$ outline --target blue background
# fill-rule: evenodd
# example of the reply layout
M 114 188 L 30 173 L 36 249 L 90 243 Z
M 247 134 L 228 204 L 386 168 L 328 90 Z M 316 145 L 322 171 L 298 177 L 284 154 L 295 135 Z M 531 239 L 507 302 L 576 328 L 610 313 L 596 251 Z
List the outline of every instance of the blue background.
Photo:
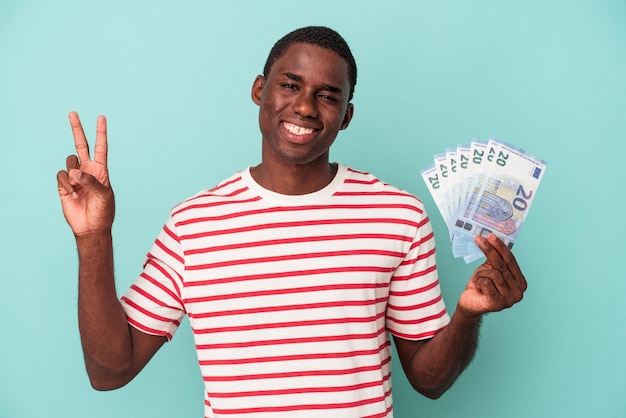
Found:
M 626 417 L 626 358 L 624 169 L 626 130 L 626 2 L 617 0 L 559 1 L 315 1 L 144 1 L 0 0 L 0 166 L 1 272 L 0 417 L 200 417 L 203 391 L 188 323 L 157 355 L 137 379 L 119 391 L 101 393 L 91 390 L 83 366 L 76 319 L 77 265 L 74 240 L 59 207 L 55 175 L 74 148 L 66 113 L 78 110 L 91 140 L 99 113 L 109 119 L 110 169 L 118 206 L 114 232 L 118 290 L 124 291 L 139 272 L 144 257 L 173 204 L 260 160 L 257 108 L 250 99 L 250 87 L 274 41 L 292 29 L 313 23 L 333 27 L 347 38 L 359 65 L 354 118 L 349 129 L 340 134 L 330 158 L 374 174 L 425 199 L 437 234 L 439 267 L 445 298 L 451 310 L 476 264 L 467 265 L 451 256 L 446 229 L 420 177 L 419 169 L 431 163 L 433 154 L 474 138 L 500 137 L 548 160 L 548 169 L 514 251 L 531 286 L 522 303 L 512 309 L 485 317 L 479 350 L 474 361 L 444 398 L 433 402 L 413 393 L 394 361 L 395 416 L 400 417 Z

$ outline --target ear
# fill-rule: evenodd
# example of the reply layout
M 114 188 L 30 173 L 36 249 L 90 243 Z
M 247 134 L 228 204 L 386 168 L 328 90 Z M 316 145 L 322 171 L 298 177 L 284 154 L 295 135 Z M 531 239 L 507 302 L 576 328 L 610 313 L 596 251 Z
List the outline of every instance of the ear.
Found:
M 255 79 L 252 86 L 251 96 L 254 103 L 260 106 L 262 93 L 265 81 L 265 79 L 262 75 L 258 75 Z
M 352 103 L 348 103 L 348 104 L 344 118 L 341 125 L 340 130 L 343 130 L 347 128 L 353 116 L 354 112 L 354 107 Z

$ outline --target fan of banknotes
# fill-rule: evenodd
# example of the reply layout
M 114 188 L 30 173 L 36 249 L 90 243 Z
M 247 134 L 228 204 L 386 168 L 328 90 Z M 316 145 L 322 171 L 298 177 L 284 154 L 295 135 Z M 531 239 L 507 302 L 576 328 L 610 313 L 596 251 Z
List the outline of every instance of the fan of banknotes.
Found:
M 434 163 L 420 171 L 422 176 L 448 228 L 454 257 L 461 257 L 468 263 L 480 259 L 484 255 L 474 242 L 474 236 L 493 233 L 500 237 L 511 249 L 526 218 L 546 168 L 546 162 L 513 145 L 494 139 L 487 141 L 473 141 L 468 145 L 461 145 L 434 156 Z

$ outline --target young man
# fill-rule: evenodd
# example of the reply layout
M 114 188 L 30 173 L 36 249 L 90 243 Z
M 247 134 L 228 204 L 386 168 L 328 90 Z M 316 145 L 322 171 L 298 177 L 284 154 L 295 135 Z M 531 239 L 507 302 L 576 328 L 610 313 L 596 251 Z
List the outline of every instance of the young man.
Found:
M 175 207 L 147 257 L 143 273 L 119 301 L 114 285 L 111 229 L 114 216 L 114 196 L 108 179 L 106 120 L 99 117 L 93 161 L 77 114 L 69 114 L 78 155 L 67 158 L 67 170 L 58 173 L 58 187 L 65 216 L 75 235 L 79 254 L 79 323 L 87 370 L 94 388 L 104 390 L 118 388 L 130 381 L 173 334 L 185 313 L 190 318 L 205 386 L 205 416 L 284 416 L 383 417 L 392 415 L 390 333 L 408 379 L 417 391 L 433 399 L 442 395 L 452 384 L 474 355 L 481 315 L 512 306 L 522 298 L 527 284 L 511 252 L 494 236 L 475 239 L 488 260 L 477 268 L 460 298 L 453 318 L 448 316 L 440 294 L 432 229 L 420 200 L 365 173 L 329 161 L 329 150 L 339 131 L 348 127 L 354 111 L 351 99 L 356 81 L 356 66 L 347 44 L 336 32 L 324 27 L 307 27 L 288 34 L 273 47 L 262 75 L 255 77 L 251 97 L 259 107 L 259 123 L 262 134 L 262 162 L 227 179 L 211 190 L 204 190 Z

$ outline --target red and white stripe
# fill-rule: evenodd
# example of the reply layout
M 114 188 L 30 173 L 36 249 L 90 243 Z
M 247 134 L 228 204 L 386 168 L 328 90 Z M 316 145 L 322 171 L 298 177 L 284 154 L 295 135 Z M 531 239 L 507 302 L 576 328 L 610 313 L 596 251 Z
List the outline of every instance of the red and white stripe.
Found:
M 449 322 L 440 291 L 435 262 L 435 239 L 422 203 L 416 197 L 379 181 L 375 177 L 340 165 L 335 181 L 321 191 L 302 196 L 282 196 L 260 188 L 246 170 L 232 177 L 211 190 L 204 191 L 176 206 L 146 259 L 145 270 L 122 298 L 130 324 L 147 333 L 171 337 L 187 313 L 195 338 L 200 366 L 206 389 L 205 410 L 206 417 L 277 417 L 281 416 L 384 417 L 392 415 L 391 382 L 391 347 L 388 331 L 405 339 L 429 339 Z

